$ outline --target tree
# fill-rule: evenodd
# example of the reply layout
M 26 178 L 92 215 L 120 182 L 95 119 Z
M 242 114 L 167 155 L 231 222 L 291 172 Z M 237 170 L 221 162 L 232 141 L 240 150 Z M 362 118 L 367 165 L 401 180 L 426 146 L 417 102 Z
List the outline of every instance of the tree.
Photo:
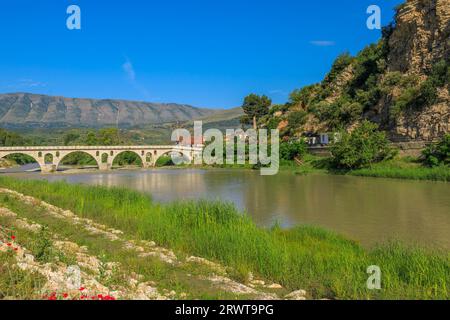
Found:
M 0 129 L 0 146 L 4 146 L 8 147 L 11 146 L 25 146 L 30 144 L 28 140 L 15 133 L 7 131 L 3 129 Z M 23 154 L 9 154 L 6 158 L 13 161 L 20 165 L 36 162 L 33 158 Z
M 294 135 L 295 133 L 300 131 L 301 127 L 306 123 L 306 119 L 307 115 L 306 111 L 294 111 L 290 112 L 287 118 L 288 123 L 289 133 L 290 135 Z
M 94 146 L 98 144 L 97 142 L 97 138 L 95 132 L 91 131 L 90 130 L 87 134 L 86 139 L 86 144 L 89 146 Z
M 120 144 L 119 130 L 116 128 L 105 128 L 99 130 L 97 135 L 100 145 L 108 146 L 115 145 L 120 145 L 121 143 Z
M 432 144 L 425 149 L 422 153 L 424 158 L 424 163 L 431 167 L 442 165 L 450 165 L 450 134 L 446 134 L 439 142 Z
M 21 136 L 15 133 L 7 131 L 3 129 L 0 129 L 0 146 L 21 146 L 26 145 L 28 144 L 26 140 Z
M 78 133 L 68 132 L 64 137 L 64 145 L 67 146 L 71 145 L 71 144 L 80 138 L 80 135 Z
M 326 76 L 324 80 L 324 84 L 328 84 L 333 82 L 336 80 L 340 73 L 341 73 L 353 62 L 354 58 L 347 52 L 345 52 L 337 57 L 334 62 L 329 73 Z
M 365 121 L 351 133 L 342 132 L 340 139 L 331 146 L 332 159 L 334 166 L 338 168 L 353 169 L 361 168 L 388 158 L 394 154 L 389 145 L 389 141 L 387 138 L 385 133 L 378 130 L 378 125 L 375 124 L 368 121 Z
M 300 141 L 296 141 L 282 142 L 280 145 L 280 158 L 284 160 L 294 160 L 295 158 L 299 158 L 303 157 L 306 153 L 307 151 L 307 147 L 306 143 L 302 140 Z
M 241 123 L 248 124 L 253 123 L 253 127 L 256 131 L 257 127 L 257 123 L 258 119 L 265 115 L 267 115 L 272 102 L 271 99 L 264 95 L 260 96 L 253 94 L 249 94 L 244 100 L 242 107 L 244 111 L 245 115 L 241 119 Z
M 294 112 L 290 112 L 288 116 L 288 122 L 290 127 L 294 128 L 298 128 L 305 124 L 306 123 L 306 119 L 307 113 L 304 111 L 292 111 Z
M 292 92 L 289 97 L 289 103 L 292 105 L 298 106 L 304 110 L 307 110 L 313 99 L 317 97 L 315 93 L 320 90 L 320 86 L 316 84 L 313 85 L 311 85 L 301 88 L 302 89 L 297 89 Z

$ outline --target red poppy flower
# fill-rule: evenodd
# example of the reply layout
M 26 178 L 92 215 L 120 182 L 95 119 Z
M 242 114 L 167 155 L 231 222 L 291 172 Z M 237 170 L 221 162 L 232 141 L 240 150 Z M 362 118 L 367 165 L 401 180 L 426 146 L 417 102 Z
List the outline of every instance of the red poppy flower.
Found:
M 79 290 L 80 291 L 84 291 L 86 289 L 84 287 L 80 287 Z
M 67 293 L 63 293 L 63 297 L 66 298 L 68 297 L 68 294 Z
M 13 245 L 11 243 L 7 243 L 7 246 L 11 247 Z
M 12 240 L 15 240 L 16 238 L 13 234 L 11 237 Z

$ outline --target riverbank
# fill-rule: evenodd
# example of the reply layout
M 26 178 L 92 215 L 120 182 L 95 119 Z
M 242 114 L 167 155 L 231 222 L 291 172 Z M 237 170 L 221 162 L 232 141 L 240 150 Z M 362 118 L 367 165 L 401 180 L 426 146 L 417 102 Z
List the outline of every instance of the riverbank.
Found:
M 129 299 L 136 300 L 197 299 L 258 299 L 303 298 L 307 294 L 303 291 L 295 294 L 289 293 L 280 284 L 267 283 L 257 278 L 250 279 L 247 284 L 240 283 L 229 278 L 226 267 L 200 257 L 179 255 L 169 249 L 158 246 L 152 241 L 130 239 L 126 233 L 78 216 L 69 210 L 65 210 L 34 198 L 8 189 L 0 188 L 0 299 L 99 300 Z M 79 274 L 79 283 L 75 283 Z
M 366 168 L 349 170 L 341 170 L 333 168 L 330 163 L 330 158 L 324 158 L 310 155 L 306 155 L 303 164 L 299 166 L 285 166 L 284 169 L 290 169 L 297 174 L 303 175 L 308 174 L 333 174 L 359 176 L 370 177 L 399 179 L 420 180 L 439 181 L 450 182 L 450 167 L 443 165 L 436 167 L 425 167 L 420 162 L 413 158 L 407 157 L 393 159 L 374 164 Z
M 383 178 L 418 180 L 439 181 L 450 182 L 450 167 L 443 165 L 436 167 L 426 167 L 417 159 L 409 157 L 396 157 L 395 159 L 383 161 L 372 165 L 366 168 L 349 170 L 337 169 L 332 166 L 330 157 L 323 157 L 310 154 L 306 154 L 301 162 L 280 160 L 279 171 L 289 171 L 299 175 L 318 174 L 331 174 Z M 181 166 L 177 167 L 179 168 L 188 168 L 193 167 L 207 170 L 220 168 L 223 169 L 235 169 L 260 170 L 258 166 L 247 164 L 242 165 L 232 164 L 224 164 L 220 165 Z M 170 166 L 165 168 L 178 168 Z
M 231 205 L 219 203 L 203 202 L 176 203 L 168 205 L 155 204 L 148 196 L 125 189 L 112 189 L 36 181 L 27 181 L 1 177 L 0 186 L 26 194 L 73 212 L 78 217 L 87 218 L 110 228 L 119 229 L 130 239 L 137 241 L 154 241 L 156 245 L 172 251 L 177 256 L 199 256 L 227 267 L 228 276 L 231 280 L 251 288 L 251 278 L 256 277 L 266 283 L 280 285 L 285 291 L 278 295 L 281 299 L 284 294 L 293 291 L 306 290 L 308 298 L 359 299 L 405 299 L 446 299 L 450 276 L 448 253 L 409 247 L 396 243 L 391 243 L 368 250 L 338 235 L 313 227 L 302 226 L 288 230 L 275 227 L 269 230 L 259 228 L 247 217 L 242 215 Z M 383 274 L 382 291 L 368 290 L 366 286 L 367 277 L 366 268 L 372 265 L 379 265 Z M 15 212 L 27 212 L 33 208 L 13 207 L 10 200 L 1 202 Z M 127 264 L 129 254 L 121 252 L 121 259 L 127 268 L 136 268 Z M 109 255 L 115 253 L 105 244 L 102 250 Z M 88 241 L 90 237 L 80 236 L 76 241 Z M 27 216 L 36 220 L 39 215 L 32 212 Z M 167 290 L 175 286 L 167 279 Z M 53 223 L 54 219 L 46 219 L 39 222 Z M 159 278 L 166 278 L 166 274 L 162 271 Z M 190 268 L 193 273 L 198 268 Z M 66 235 L 74 236 L 67 231 Z

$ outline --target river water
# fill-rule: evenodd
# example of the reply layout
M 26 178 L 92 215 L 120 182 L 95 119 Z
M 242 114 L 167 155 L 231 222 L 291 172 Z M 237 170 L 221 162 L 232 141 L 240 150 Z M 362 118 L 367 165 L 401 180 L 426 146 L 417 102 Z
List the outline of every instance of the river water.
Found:
M 286 228 L 301 224 L 309 224 L 324 227 L 341 233 L 368 246 L 391 239 L 399 239 L 405 242 L 450 249 L 450 184 L 446 183 L 327 175 L 315 175 L 301 176 L 288 172 L 282 172 L 275 176 L 260 176 L 259 171 L 218 169 L 214 170 L 186 169 L 156 169 L 154 170 L 119 170 L 107 173 L 94 172 L 74 174 L 41 175 L 37 173 L 20 173 L 11 175 L 21 178 L 38 178 L 52 181 L 65 180 L 70 183 L 81 183 L 98 185 L 127 187 L 152 194 L 154 200 L 161 202 L 191 199 L 203 199 L 229 201 L 248 214 L 259 226 L 272 226 L 276 221 Z

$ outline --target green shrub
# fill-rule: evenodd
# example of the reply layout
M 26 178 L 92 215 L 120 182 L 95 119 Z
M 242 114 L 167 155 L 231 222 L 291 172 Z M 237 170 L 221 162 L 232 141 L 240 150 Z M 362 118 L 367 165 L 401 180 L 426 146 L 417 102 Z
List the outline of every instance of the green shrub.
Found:
M 340 106 L 340 113 L 339 117 L 341 121 L 341 123 L 345 124 L 349 124 L 358 119 L 362 116 L 362 114 L 363 108 L 361 104 L 357 102 L 347 102 L 341 105 Z
M 266 126 L 269 130 L 273 129 L 277 129 L 280 122 L 281 122 L 281 118 L 275 117 L 277 118 L 273 117 L 269 119 Z
M 377 79 L 383 72 L 386 66 L 385 62 L 387 51 L 385 41 L 381 40 L 376 44 L 369 45 L 356 55 L 356 62 L 354 65 L 354 74 L 352 79 L 348 86 L 347 91 L 353 98 L 355 95 L 357 90 L 366 90 L 374 88 L 377 84 Z
M 307 149 L 307 147 L 306 143 L 302 140 L 300 141 L 296 141 L 284 142 L 280 144 L 280 158 L 283 160 L 294 160 L 295 158 L 299 158 L 303 157 L 306 153 Z
M 289 127 L 293 128 L 297 128 L 305 124 L 306 120 L 307 113 L 304 111 L 292 111 L 294 112 L 290 112 L 288 116 L 288 123 Z
M 324 85 L 332 82 L 335 81 L 339 74 L 343 71 L 351 64 L 354 59 L 348 52 L 347 52 L 338 56 L 334 62 L 329 73 L 327 75 L 324 81 Z
M 90 155 L 86 153 L 82 152 L 74 152 L 66 156 L 61 160 L 61 164 L 66 165 L 95 165 L 97 164 L 95 159 Z
M 120 166 L 127 165 L 135 165 L 140 166 L 142 165 L 142 161 L 140 157 L 136 153 L 132 152 L 121 152 L 114 160 L 114 165 L 116 164 Z
M 430 72 L 426 80 L 419 84 L 417 77 L 412 76 L 404 77 L 399 84 L 403 90 L 401 95 L 397 98 L 395 100 L 390 112 L 392 119 L 396 119 L 402 111 L 409 109 L 412 110 L 421 110 L 436 103 L 438 99 L 438 93 L 437 88 L 443 87 L 447 83 L 450 76 L 450 68 L 448 62 L 442 60 L 435 64 Z
M 368 121 L 365 121 L 351 133 L 342 132 L 340 139 L 331 145 L 332 163 L 336 168 L 353 169 L 365 167 L 373 163 L 379 162 L 392 156 L 393 152 L 389 146 L 389 142 L 384 132 L 378 131 L 378 126 Z
M 425 164 L 431 167 L 439 166 L 443 164 L 446 165 L 450 164 L 450 134 L 446 134 L 438 143 L 433 144 L 429 146 L 422 152 Z
M 429 80 L 437 87 L 442 87 L 446 84 L 447 84 L 450 78 L 450 66 L 449 62 L 443 59 L 434 65 L 429 76 Z
M 170 155 L 164 155 L 160 157 L 159 157 L 156 162 L 156 166 L 158 167 L 173 166 L 174 164 Z
M 318 95 L 318 91 L 321 91 L 321 86 L 317 84 L 313 84 L 302 88 L 294 90 L 290 95 L 289 100 L 289 104 L 292 105 L 297 105 L 303 108 L 303 109 L 307 109 L 308 107 L 314 99 L 316 99 Z

